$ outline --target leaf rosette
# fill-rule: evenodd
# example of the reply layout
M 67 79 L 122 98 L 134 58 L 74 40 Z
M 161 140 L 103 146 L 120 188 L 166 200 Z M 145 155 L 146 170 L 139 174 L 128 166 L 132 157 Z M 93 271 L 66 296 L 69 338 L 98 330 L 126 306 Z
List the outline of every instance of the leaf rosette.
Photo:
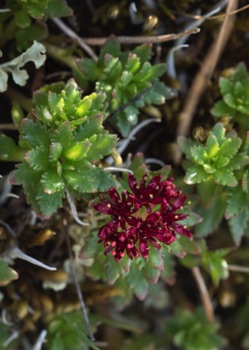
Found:
M 116 184 L 113 177 L 108 173 L 98 166 L 99 161 L 105 156 L 110 154 L 117 141 L 116 135 L 111 135 L 102 125 L 104 118 L 99 109 L 104 96 L 95 94 L 80 99 L 76 84 L 69 82 L 61 93 L 42 93 L 35 100 L 38 104 L 32 114 L 38 117 L 38 119 L 30 118 L 24 119 L 21 125 L 21 131 L 19 143 L 26 151 L 25 159 L 11 175 L 11 181 L 16 184 L 22 184 L 24 188 L 28 201 L 36 212 L 45 217 L 49 217 L 62 205 L 62 201 L 66 191 L 80 197 L 85 193 L 93 193 L 97 191 L 105 191 Z M 46 118 L 49 112 L 51 118 Z M 59 100 L 61 108 L 57 106 Z M 48 102 L 47 106 L 44 101 Z
M 239 150 L 243 140 L 233 135 L 226 136 L 226 131 L 222 123 L 217 123 L 210 132 L 205 145 L 201 144 L 198 142 L 183 137 L 179 137 L 178 140 L 180 147 L 190 161 L 185 177 L 185 182 L 188 184 L 200 183 L 212 180 L 216 183 L 222 185 L 232 187 L 236 186 L 238 182 L 235 175 L 235 171 L 239 170 L 249 163 L 249 158 L 245 152 L 240 152 Z
M 139 108 L 149 105 L 159 105 L 165 103 L 165 98 L 170 95 L 170 91 L 158 78 L 162 76 L 166 70 L 165 64 L 152 65 L 149 61 L 151 56 L 151 48 L 147 45 L 143 45 L 139 46 L 129 53 L 121 51 L 120 45 L 116 39 L 112 37 L 106 43 L 102 49 L 99 58 L 97 62 L 91 59 L 83 59 L 79 61 L 79 68 L 86 76 L 89 81 L 95 83 L 95 91 L 106 93 L 108 104 L 108 113 L 112 114 L 111 123 L 117 127 L 123 136 L 127 136 L 132 126 L 136 124 L 138 120 Z

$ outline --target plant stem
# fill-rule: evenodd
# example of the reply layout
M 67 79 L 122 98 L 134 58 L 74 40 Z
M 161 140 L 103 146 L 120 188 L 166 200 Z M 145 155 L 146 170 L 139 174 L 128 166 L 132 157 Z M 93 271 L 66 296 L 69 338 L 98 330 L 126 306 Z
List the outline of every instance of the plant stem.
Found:
M 215 319 L 212 305 L 209 293 L 208 292 L 205 282 L 198 266 L 196 266 L 192 268 L 192 272 L 197 284 L 200 294 L 201 298 L 204 308 L 207 320 L 210 322 L 214 322 Z
M 200 28 L 195 28 L 183 32 L 178 34 L 173 33 L 171 34 L 162 35 L 156 36 L 132 36 L 134 37 L 126 36 L 118 36 L 116 37 L 117 41 L 121 44 L 131 44 L 152 43 L 161 43 L 169 41 L 177 40 L 183 37 L 187 36 L 191 34 L 196 34 L 200 32 Z M 106 37 L 104 38 L 83 38 L 84 42 L 88 44 L 89 45 L 95 46 L 104 45 L 107 39 Z
M 76 271 L 76 269 L 73 256 L 72 251 L 70 240 L 68 234 L 66 230 L 67 223 L 65 219 L 63 222 L 65 230 L 66 241 L 67 243 L 69 256 L 71 268 L 72 273 L 76 290 L 80 304 L 85 324 L 89 337 L 91 341 L 95 341 L 95 338 L 91 330 L 89 321 L 86 308 L 84 301 L 83 296 L 78 279 Z
M 229 263 L 228 268 L 228 270 L 233 271 L 241 272 L 245 273 L 249 273 L 249 267 L 236 265 L 230 265 Z
M 70 28 L 62 21 L 58 18 L 52 18 L 53 22 L 68 36 L 76 41 L 79 46 L 95 61 L 98 59 L 93 50 L 86 44 L 82 38 L 81 38 Z

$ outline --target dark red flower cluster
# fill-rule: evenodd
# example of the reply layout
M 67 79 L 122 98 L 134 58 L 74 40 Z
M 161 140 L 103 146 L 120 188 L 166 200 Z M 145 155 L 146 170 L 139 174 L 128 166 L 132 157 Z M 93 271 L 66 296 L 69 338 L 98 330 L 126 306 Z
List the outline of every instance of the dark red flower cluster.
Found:
M 160 242 L 169 245 L 175 241 L 176 237 L 175 233 L 187 236 L 192 238 L 191 232 L 184 226 L 177 222 L 184 219 L 188 216 L 187 215 L 176 212 L 183 207 L 187 197 L 182 195 L 181 191 L 175 187 L 172 177 L 161 182 L 161 175 L 157 175 L 146 184 L 147 175 L 143 176 L 139 187 L 137 181 L 133 175 L 129 174 L 128 179 L 129 185 L 132 192 L 124 190 L 120 196 L 115 188 L 111 188 L 108 192 L 109 196 L 105 195 L 101 197 L 101 203 L 94 204 L 94 209 L 100 212 L 111 216 L 111 221 L 100 228 L 98 234 L 99 242 L 103 242 L 105 249 L 105 254 L 111 252 L 117 262 L 124 256 L 126 252 L 130 259 L 140 257 L 147 258 L 149 250 L 151 244 L 161 250 Z

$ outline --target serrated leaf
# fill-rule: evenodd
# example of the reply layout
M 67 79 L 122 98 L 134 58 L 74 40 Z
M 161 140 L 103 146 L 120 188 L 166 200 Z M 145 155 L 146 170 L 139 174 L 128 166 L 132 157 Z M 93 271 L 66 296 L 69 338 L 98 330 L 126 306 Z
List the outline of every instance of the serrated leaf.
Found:
M 217 102 L 216 102 L 214 106 L 211 110 L 212 115 L 216 116 L 217 117 L 222 116 L 226 116 L 233 117 L 234 115 L 234 109 L 229 106 L 223 101 L 222 100 Z
M 106 135 L 102 134 L 97 134 L 99 135 L 94 135 L 90 137 L 89 142 L 91 142 L 92 146 L 91 147 L 88 151 L 86 157 L 87 161 L 92 161 L 96 160 L 101 159 L 105 156 L 110 155 L 112 150 L 117 142 L 117 139 L 115 135 L 111 135 L 107 134 Z
M 144 64 L 145 62 L 150 60 L 151 56 L 151 46 L 147 44 L 143 44 L 143 45 L 138 46 L 133 50 L 133 54 L 134 53 L 140 58 L 141 64 Z
M 57 162 L 62 153 L 62 147 L 61 143 L 57 142 L 53 142 L 50 144 L 49 155 L 49 161 L 53 162 Z
M 41 214 L 39 205 L 37 201 L 36 194 L 37 194 L 40 187 L 40 184 L 41 172 L 37 172 L 30 168 L 27 163 L 23 163 L 18 165 L 18 169 L 13 171 L 10 175 L 10 182 L 13 184 L 19 184 L 24 186 L 24 191 L 26 196 L 27 202 L 27 203 L 31 205 L 33 209 L 37 214 Z
M 232 237 L 234 241 L 237 246 L 239 245 L 243 236 L 246 232 L 249 221 L 249 214 L 248 210 L 243 210 L 236 215 L 230 218 L 228 221 L 232 236 Z
M 142 83 L 140 82 L 151 81 L 149 80 L 153 77 L 153 73 L 151 71 L 152 67 L 150 63 L 149 62 L 145 62 L 141 68 L 133 77 L 133 81 Z
M 242 168 L 249 163 L 249 157 L 243 153 L 238 153 L 230 160 L 229 164 L 229 168 L 232 170 L 238 170 Z
M 225 140 L 225 133 L 226 131 L 224 127 L 223 123 L 216 123 L 211 132 L 211 133 L 215 135 L 217 140 L 220 146 L 221 145 L 222 145 Z
M 210 177 L 210 175 L 206 173 L 206 172 L 201 165 L 197 165 L 188 169 L 185 175 L 184 181 L 188 184 L 200 183 L 203 182 L 207 181 Z
M 232 93 L 233 89 L 233 84 L 229 79 L 222 77 L 219 80 L 219 85 L 221 93 L 224 95 L 228 93 Z
M 222 348 L 226 344 L 226 340 L 217 333 L 219 326 L 217 322 L 209 322 L 206 318 L 205 314 L 202 309 L 198 309 L 189 311 L 181 309 L 167 321 L 167 332 L 172 339 L 174 344 L 178 347 L 183 350 L 217 350 Z
M 118 278 L 119 278 L 122 273 L 122 269 L 119 263 L 118 263 L 114 260 L 112 255 L 108 255 L 107 254 L 105 263 L 107 280 L 110 285 L 113 285 Z
M 226 217 L 229 218 L 235 215 L 236 215 L 247 206 L 248 200 L 248 194 L 243 191 L 241 186 L 240 184 L 235 188 L 230 190 L 228 194 L 227 206 L 226 213 Z
M 131 73 L 128 71 L 123 71 L 121 76 L 120 79 L 120 85 L 124 88 L 131 82 L 132 78 L 132 73 Z
M 208 158 L 212 158 L 212 157 L 216 156 L 219 151 L 220 148 L 216 138 L 215 135 L 210 134 L 208 138 L 206 144 L 206 153 Z
M 59 192 L 49 193 L 49 194 L 43 191 L 42 187 L 38 192 L 37 197 L 37 201 L 39 205 L 41 211 L 43 215 L 47 218 L 51 217 L 52 214 L 56 212 L 58 208 L 62 206 L 62 200 L 64 196 L 64 190 L 58 191 Z
M 45 125 L 44 125 L 38 121 L 34 122 L 33 120 L 29 119 L 24 119 L 21 125 L 21 131 L 23 139 L 28 142 L 31 147 L 37 147 L 43 146 L 48 147 L 50 143 L 50 139 L 49 132 Z
M 90 141 L 86 140 L 80 142 L 76 142 L 69 148 L 64 152 L 64 157 L 65 157 L 70 160 L 75 161 L 82 159 L 87 155 L 92 146 L 92 144 Z
M 8 266 L 8 265 L 5 261 L 1 260 L 0 261 L 0 286 L 2 287 L 7 285 L 12 281 L 18 278 L 18 273 L 14 270 Z
M 145 264 L 145 265 L 142 270 L 142 272 L 146 279 L 150 284 L 157 284 L 158 281 L 160 276 L 160 272 L 159 270 L 154 268 L 148 264 Z
M 61 144 L 63 149 L 67 149 L 73 144 L 74 138 L 73 140 L 72 128 L 69 122 L 66 122 L 62 124 L 54 131 L 56 132 L 52 133 L 51 141 L 56 143 L 60 143 Z
M 46 194 L 51 194 L 60 191 L 64 189 L 65 185 L 63 180 L 59 174 L 57 174 L 56 169 L 48 169 L 41 177 L 41 181 L 43 189 Z
M 119 58 L 111 56 L 110 54 L 106 54 L 104 58 L 105 67 L 103 71 L 106 74 L 108 82 L 112 82 L 117 80 L 122 72 L 122 65 L 120 61 L 119 62 Z
M 21 86 L 24 86 L 29 76 L 27 72 L 23 67 L 26 63 L 32 61 L 37 69 L 41 67 L 44 63 L 46 58 L 45 52 L 47 52 L 43 44 L 34 41 L 33 45 L 22 54 L 19 56 L 8 62 L 0 64 L 1 81 L 0 84 L 0 92 L 3 92 L 7 90 L 7 76 L 6 72 L 11 72 L 12 76 L 15 83 Z
M 132 261 L 129 273 L 127 273 L 126 278 L 131 288 L 134 292 L 137 297 L 141 300 L 144 300 L 148 292 L 148 289 L 149 285 L 145 278 L 140 270 L 139 271 L 136 265 L 137 265 L 135 261 Z
M 77 61 L 77 63 L 80 70 L 86 75 L 88 80 L 92 82 L 96 81 L 97 79 L 97 68 L 98 70 L 97 63 L 92 59 L 83 58 Z
M 191 159 L 192 155 L 191 154 L 191 150 L 196 143 L 196 142 L 192 140 L 182 136 L 180 136 L 177 138 L 177 142 L 181 149 L 187 157 L 189 159 Z
M 242 188 L 244 192 L 248 194 L 249 192 L 249 171 L 247 170 L 243 173 L 242 182 Z
M 150 265 L 152 268 L 158 270 L 158 271 L 162 271 L 164 267 L 163 264 L 163 257 L 161 252 L 157 249 L 154 247 L 150 247 L 150 251 L 148 257 L 146 261 L 146 264 Z
M 219 155 L 220 156 L 228 157 L 230 159 L 236 154 L 238 150 L 241 145 L 242 141 L 240 138 L 235 138 L 235 137 L 233 138 L 229 138 L 220 146 Z
M 141 65 L 141 61 L 140 60 L 138 56 L 137 58 L 137 55 L 133 53 L 129 53 L 127 61 L 124 66 L 124 73 L 125 71 L 130 74 L 131 78 L 135 72 L 139 69 Z
M 119 43 L 114 36 L 110 36 L 112 37 L 109 37 L 105 44 L 102 48 L 100 53 L 99 60 L 100 64 L 103 64 L 104 58 L 104 57 L 107 53 L 113 56 L 114 57 L 119 57 L 120 53 L 120 45 Z
M 238 182 L 237 181 L 236 177 L 234 175 L 230 170 L 226 168 L 226 169 L 217 170 L 213 175 L 216 182 L 224 186 L 227 186 L 232 187 L 236 186 Z
M 29 165 L 32 168 L 36 171 L 45 171 L 49 166 L 49 162 L 48 158 L 49 154 L 48 153 L 48 149 L 43 146 L 38 147 L 34 148 L 25 155 L 25 159 L 26 161 Z
M 218 193 L 214 194 L 208 206 L 202 207 L 200 206 L 195 209 L 199 215 L 204 219 L 201 223 L 196 225 L 195 230 L 195 234 L 199 237 L 204 237 L 212 233 L 216 230 L 224 216 L 224 215 L 226 208 L 226 193 Z
M 204 267 L 210 274 L 213 281 L 215 285 L 218 285 L 221 279 L 225 279 L 229 277 L 228 265 L 225 259 L 221 258 L 230 251 L 229 250 L 229 249 L 225 251 L 219 250 L 218 250 L 214 252 L 206 252 L 206 253 L 202 255 L 202 263 Z

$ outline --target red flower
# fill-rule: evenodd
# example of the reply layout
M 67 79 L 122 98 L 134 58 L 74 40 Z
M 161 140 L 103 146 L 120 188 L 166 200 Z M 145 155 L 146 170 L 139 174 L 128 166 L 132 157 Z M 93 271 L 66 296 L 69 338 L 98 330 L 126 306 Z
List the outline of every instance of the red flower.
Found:
M 111 188 L 108 192 L 110 198 L 107 198 L 107 192 L 101 198 L 101 203 L 94 204 L 94 209 L 100 212 L 111 216 L 111 221 L 99 229 L 98 238 L 98 242 L 103 242 L 105 249 L 105 254 L 111 252 L 117 262 L 127 253 L 130 259 L 140 256 L 147 259 L 149 251 L 150 244 L 161 250 L 161 243 L 169 245 L 175 241 L 176 237 L 175 233 L 187 236 L 192 237 L 190 231 L 184 226 L 177 222 L 185 219 L 187 215 L 176 212 L 183 207 L 187 197 L 182 195 L 182 192 L 175 187 L 171 178 L 161 182 L 161 175 L 158 175 L 150 180 L 148 184 L 146 184 L 147 175 L 142 178 L 139 187 L 134 176 L 129 174 L 128 179 L 129 185 L 132 191 L 123 191 L 121 197 L 115 188 Z

